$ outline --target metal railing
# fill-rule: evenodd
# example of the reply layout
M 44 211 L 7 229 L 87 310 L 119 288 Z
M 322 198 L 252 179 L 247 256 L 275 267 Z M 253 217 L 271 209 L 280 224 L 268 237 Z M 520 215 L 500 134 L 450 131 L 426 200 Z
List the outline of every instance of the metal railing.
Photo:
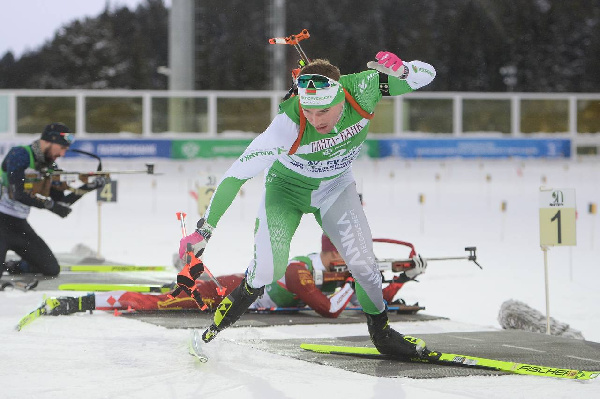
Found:
M 138 91 L 116 90 L 0 90 L 0 138 L 17 138 L 39 133 L 44 125 L 52 121 L 60 121 L 72 127 L 78 137 L 144 138 L 189 137 L 200 138 L 251 137 L 261 132 L 276 114 L 284 92 L 274 91 Z M 370 132 L 377 137 L 466 137 L 563 137 L 572 139 L 578 145 L 596 147 L 600 144 L 600 94 L 586 93 L 485 93 L 459 92 L 415 92 L 403 96 L 385 98 L 378 104 Z

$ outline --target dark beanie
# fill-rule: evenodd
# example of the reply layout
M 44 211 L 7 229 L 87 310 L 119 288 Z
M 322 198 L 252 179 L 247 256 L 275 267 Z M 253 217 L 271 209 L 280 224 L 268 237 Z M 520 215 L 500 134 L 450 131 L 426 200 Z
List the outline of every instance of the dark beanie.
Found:
M 41 139 L 50 142 L 59 144 L 64 146 L 69 147 L 74 140 L 73 135 L 70 130 L 66 125 L 59 123 L 53 123 L 46 126 L 42 134 Z
M 330 252 L 337 251 L 336 247 L 334 245 L 328 237 L 324 234 L 322 234 L 322 246 L 321 251 L 324 252 Z

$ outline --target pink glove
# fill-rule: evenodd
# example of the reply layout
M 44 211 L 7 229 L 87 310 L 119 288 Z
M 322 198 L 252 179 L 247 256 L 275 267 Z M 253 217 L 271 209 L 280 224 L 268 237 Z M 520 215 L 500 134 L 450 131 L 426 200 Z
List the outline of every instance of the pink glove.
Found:
M 186 254 L 188 251 L 187 246 L 191 243 L 192 251 L 198 257 L 200 256 L 206 247 L 207 241 L 198 231 L 193 231 L 195 232 L 185 237 L 180 240 L 179 255 L 180 259 L 182 259 L 187 262 L 185 258 Z
M 378 60 L 378 63 L 383 65 L 388 68 L 391 68 L 395 73 L 403 64 L 402 60 L 394 54 L 390 52 L 385 51 L 381 51 L 377 53 L 375 58 Z

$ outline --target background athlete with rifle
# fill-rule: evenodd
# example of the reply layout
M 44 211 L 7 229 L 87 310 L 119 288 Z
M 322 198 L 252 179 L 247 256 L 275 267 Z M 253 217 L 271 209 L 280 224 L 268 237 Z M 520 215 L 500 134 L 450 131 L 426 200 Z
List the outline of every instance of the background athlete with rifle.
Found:
M 12 147 L 2 162 L 0 177 L 0 258 L 2 264 L 1 272 L 6 270 L 11 274 L 33 273 L 48 276 L 57 276 L 60 271 L 59 263 L 49 247 L 26 220 L 32 208 L 46 209 L 65 219 L 71 212 L 71 206 L 86 194 L 99 189 L 110 188 L 111 173 L 141 173 L 154 174 L 154 165 L 147 163 L 145 171 L 103 171 L 100 157 L 87 151 L 70 148 L 74 140 L 74 135 L 67 126 L 61 123 L 52 123 L 45 127 L 40 138 L 29 145 Z M 65 156 L 67 151 L 80 153 L 98 160 L 97 170 L 92 172 L 73 172 L 60 169 L 56 163 L 57 158 Z M 14 251 L 20 258 L 19 260 L 5 260 L 8 250 Z
M 59 263 L 49 247 L 36 233 L 27 221 L 31 207 L 48 210 L 63 218 L 70 214 L 72 205 L 85 194 L 104 186 L 106 179 L 99 175 L 76 188 L 68 187 L 58 179 L 55 172 L 60 171 L 55 161 L 64 155 L 74 140 L 74 136 L 68 127 L 60 123 L 52 123 L 45 127 L 40 139 L 35 141 L 31 145 L 14 147 L 8 152 L 1 165 L 0 228 L 0 259 L 4 269 L 13 274 L 26 273 L 40 273 L 47 276 L 57 276 L 60 271 Z M 22 260 L 5 262 L 7 250 L 13 250 Z M 70 191 L 67 195 L 64 190 Z

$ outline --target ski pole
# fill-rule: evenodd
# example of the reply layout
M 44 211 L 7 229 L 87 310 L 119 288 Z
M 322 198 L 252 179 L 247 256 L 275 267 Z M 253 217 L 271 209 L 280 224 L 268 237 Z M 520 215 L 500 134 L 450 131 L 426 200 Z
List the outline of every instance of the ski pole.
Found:
M 183 237 L 187 236 L 185 221 L 186 213 L 182 212 L 177 212 L 176 214 L 181 226 L 182 236 Z
M 216 285 L 216 290 L 219 295 L 224 295 L 226 291 L 226 288 L 222 286 L 219 282 L 205 265 L 203 263 L 204 271 L 209 277 Z M 182 232 L 183 237 L 187 236 L 185 224 L 185 218 L 187 215 L 183 212 L 177 212 L 177 217 L 180 221 Z M 188 243 L 187 249 L 189 262 L 186 262 L 186 265 L 190 263 L 192 258 L 196 258 L 192 251 L 191 244 Z

